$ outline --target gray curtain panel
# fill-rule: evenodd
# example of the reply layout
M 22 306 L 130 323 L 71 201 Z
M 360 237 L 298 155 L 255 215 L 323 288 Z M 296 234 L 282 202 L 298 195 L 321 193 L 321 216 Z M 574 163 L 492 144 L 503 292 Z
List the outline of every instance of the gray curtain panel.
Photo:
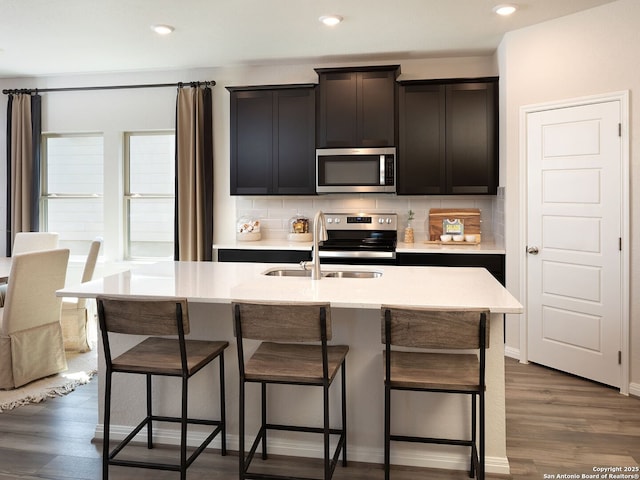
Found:
M 41 96 L 29 93 L 9 94 L 7 114 L 7 211 L 6 226 L 7 230 L 6 247 L 6 255 L 10 256 L 14 237 L 17 232 L 39 231 L 40 161 L 41 113 Z
M 210 87 L 191 86 L 178 89 L 176 109 L 176 160 L 175 245 L 175 260 L 188 261 L 212 261 L 213 227 L 213 140 L 212 117 L 212 92 Z

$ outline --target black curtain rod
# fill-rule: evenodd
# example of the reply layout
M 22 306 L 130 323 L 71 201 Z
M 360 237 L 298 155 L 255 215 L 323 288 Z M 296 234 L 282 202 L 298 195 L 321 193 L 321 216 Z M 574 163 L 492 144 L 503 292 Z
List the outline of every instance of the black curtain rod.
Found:
M 189 86 L 193 87 L 200 86 L 216 86 L 216 81 L 197 81 L 195 82 L 182 82 L 174 83 L 152 84 L 128 85 L 103 86 L 83 87 L 48 88 L 20 89 L 3 89 L 2 94 L 35 93 L 73 91 L 102 90 L 128 89 L 145 88 L 176 87 L 181 88 L 185 86 Z

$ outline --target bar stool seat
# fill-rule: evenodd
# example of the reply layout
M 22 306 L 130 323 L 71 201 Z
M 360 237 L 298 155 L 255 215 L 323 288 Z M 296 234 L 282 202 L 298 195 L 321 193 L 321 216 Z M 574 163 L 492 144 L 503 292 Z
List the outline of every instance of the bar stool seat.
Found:
M 383 354 L 385 393 L 384 458 L 385 480 L 390 480 L 390 443 L 394 441 L 441 444 L 470 447 L 470 459 L 469 476 L 484 480 L 485 466 L 485 351 L 488 347 L 489 311 L 480 309 L 444 310 L 382 305 L 381 339 L 385 347 Z M 391 434 L 391 390 L 432 392 L 469 395 L 471 399 L 470 430 L 468 438 L 459 439 Z M 478 354 L 465 352 L 468 350 L 477 350 Z M 479 435 L 476 424 L 479 413 Z
M 445 390 L 453 388 L 457 390 L 473 392 L 478 390 L 479 366 L 477 356 L 464 354 L 453 355 L 449 354 L 423 353 L 396 351 L 391 355 L 391 364 L 390 387 L 397 388 L 440 389 Z M 383 355 L 386 362 L 386 351 Z
M 224 378 L 224 350 L 229 346 L 227 341 L 186 340 L 185 336 L 190 330 L 187 302 L 184 298 L 123 298 L 98 296 L 96 300 L 106 366 L 105 379 L 104 428 L 103 445 L 103 480 L 108 480 L 110 465 L 180 472 L 180 479 L 185 480 L 187 469 L 218 434 L 221 438 L 221 454 L 226 455 L 225 387 Z M 143 374 L 146 378 L 146 416 L 112 451 L 109 444 L 112 383 L 113 373 Z M 153 422 L 171 422 L 180 424 L 180 462 L 156 462 L 115 458 L 144 427 L 147 431 L 147 448 L 153 448 Z M 219 362 L 220 420 L 188 418 L 188 380 L 217 358 Z M 181 378 L 181 392 L 180 415 L 170 416 L 160 416 L 153 413 L 152 377 L 157 375 Z M 112 358 L 109 340 L 109 332 L 133 335 L 161 335 L 161 337 L 148 337 L 117 357 Z M 203 425 L 215 427 L 193 452 L 187 457 L 187 425 Z M 177 336 L 177 338 L 166 338 L 166 336 Z
M 322 347 L 318 345 L 284 344 L 269 342 L 263 342 L 253 354 L 250 359 L 245 365 L 245 380 L 250 381 L 281 382 L 317 385 L 322 385 L 323 380 Z M 327 346 L 329 382 L 333 381 L 349 349 L 347 346 Z
M 267 460 L 267 432 L 273 430 L 323 434 L 323 480 L 330 480 L 342 452 L 342 465 L 346 467 L 346 384 L 345 363 L 349 347 L 344 345 L 326 345 L 331 338 L 331 319 L 329 303 L 268 303 L 232 302 L 239 368 L 239 479 L 288 479 L 309 478 L 273 473 L 258 473 L 248 471 L 258 446 L 262 445 L 262 459 Z M 322 387 L 323 426 L 309 426 L 274 424 L 268 422 L 267 415 L 267 384 L 283 384 Z M 259 383 L 261 387 L 261 426 L 247 454 L 245 454 L 245 383 Z M 338 428 L 331 428 L 329 418 L 329 389 L 337 375 L 341 370 L 341 397 L 342 425 Z M 248 339 L 261 341 L 254 353 L 245 361 L 243 342 Z M 332 455 L 330 451 L 330 435 L 339 437 Z
M 136 373 L 149 373 L 157 375 L 178 376 L 182 375 L 182 368 L 179 344 L 176 340 L 167 338 L 149 337 L 113 360 L 113 371 Z M 228 346 L 228 342 L 222 341 L 185 340 L 187 359 L 187 374 L 191 376 L 220 355 Z

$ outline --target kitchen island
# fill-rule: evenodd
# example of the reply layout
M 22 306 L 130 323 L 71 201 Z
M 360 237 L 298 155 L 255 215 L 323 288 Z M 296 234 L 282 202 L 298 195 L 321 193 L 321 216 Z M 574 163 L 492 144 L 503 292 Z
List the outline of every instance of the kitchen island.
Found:
M 382 352 L 383 348 L 380 338 L 380 308 L 383 303 L 420 307 L 482 307 L 491 310 L 490 348 L 487 353 L 487 434 L 486 463 L 488 472 L 507 473 L 504 378 L 503 313 L 522 313 L 522 305 L 483 268 L 367 266 L 324 265 L 322 271 L 374 271 L 382 273 L 378 278 L 324 278 L 315 281 L 303 276 L 270 276 L 263 273 L 273 270 L 287 269 L 298 270 L 299 266 L 251 263 L 185 262 L 165 262 L 138 268 L 58 291 L 59 296 L 94 297 L 100 294 L 122 296 L 172 296 L 188 298 L 192 326 L 191 338 L 225 339 L 230 342 L 226 362 L 228 445 L 230 449 L 237 448 L 238 415 L 236 403 L 238 385 L 237 362 L 230 304 L 231 300 L 268 301 L 327 301 L 332 305 L 333 343 L 350 345 L 347 359 L 348 447 L 350 460 L 375 463 L 383 462 L 383 406 L 384 398 Z M 393 425 L 407 433 L 463 437 L 468 434 L 467 399 L 456 396 L 399 392 L 394 402 Z M 270 390 L 271 421 L 308 421 L 309 415 L 321 422 L 321 394 L 291 385 Z M 112 405 L 112 437 L 121 438 L 144 413 L 144 383 L 129 374 L 114 377 L 115 396 Z M 392 449 L 392 464 L 397 464 L 465 470 L 469 453 L 464 449 L 439 445 L 419 445 L 396 443 Z M 270 441 L 270 452 L 277 454 L 317 457 L 321 456 L 321 440 L 307 435 L 281 432 Z M 197 374 L 190 389 L 190 415 L 215 416 L 217 389 L 212 385 L 213 369 L 210 375 Z M 174 379 L 163 379 L 155 383 L 155 403 L 161 413 L 174 412 L 180 395 Z M 247 431 L 254 432 L 259 422 L 258 386 L 256 395 L 247 405 Z M 116 355 L 136 343 L 137 339 L 115 336 L 111 343 Z M 178 433 L 174 430 L 157 428 L 158 443 L 177 443 Z M 339 388 L 332 390 L 332 410 L 336 421 Z M 201 439 L 201 434 L 195 428 L 189 435 L 192 444 Z M 98 424 L 95 437 L 101 438 L 103 428 Z M 99 391 L 103 391 L 103 377 L 99 375 Z M 99 372 L 103 370 L 101 354 Z

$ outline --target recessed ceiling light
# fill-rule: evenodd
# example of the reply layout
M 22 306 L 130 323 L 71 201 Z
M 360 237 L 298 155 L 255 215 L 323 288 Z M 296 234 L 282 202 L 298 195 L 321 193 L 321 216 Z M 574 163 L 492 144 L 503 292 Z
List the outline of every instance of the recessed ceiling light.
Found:
M 159 24 L 155 25 L 152 25 L 151 28 L 154 32 L 160 35 L 167 35 L 173 32 L 175 29 L 173 26 L 164 24 Z
M 502 4 L 494 7 L 493 10 L 496 14 L 503 16 L 507 16 L 512 14 L 517 10 L 517 6 L 512 4 Z
M 342 22 L 343 18 L 342 16 L 336 15 L 324 15 L 319 18 L 319 21 L 328 26 L 334 26 Z

